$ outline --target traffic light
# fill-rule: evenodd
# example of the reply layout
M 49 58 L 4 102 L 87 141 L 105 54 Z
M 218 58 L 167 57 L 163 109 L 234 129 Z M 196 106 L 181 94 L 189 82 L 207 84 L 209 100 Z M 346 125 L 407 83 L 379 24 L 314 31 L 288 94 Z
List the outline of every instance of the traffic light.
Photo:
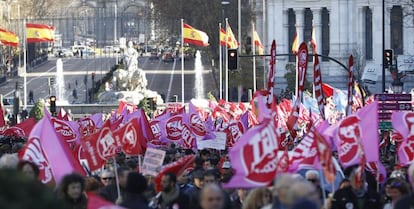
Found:
M 50 111 L 53 116 L 56 112 L 56 97 L 54 96 L 50 96 Z
M 95 74 L 96 73 L 92 72 L 91 77 L 92 80 L 96 79 L 95 78 Z
M 386 49 L 384 52 L 384 58 L 385 56 L 384 63 L 384 67 L 386 67 L 387 68 L 392 66 L 393 64 L 393 50 L 391 49 Z
M 54 84 L 54 78 L 53 77 L 49 77 L 48 80 L 48 86 L 53 86 Z
M 237 49 L 228 49 L 228 70 L 237 70 L 238 62 L 238 54 Z
M 154 96 L 154 98 L 148 98 L 148 101 L 150 110 L 155 111 L 157 108 L 157 100 Z

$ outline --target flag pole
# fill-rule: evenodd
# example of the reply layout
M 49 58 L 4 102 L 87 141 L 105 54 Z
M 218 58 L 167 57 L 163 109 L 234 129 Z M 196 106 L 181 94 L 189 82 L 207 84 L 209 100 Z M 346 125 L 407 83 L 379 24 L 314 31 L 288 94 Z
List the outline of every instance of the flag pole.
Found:
M 223 69 L 221 68 L 223 67 L 222 64 L 222 55 L 223 51 L 222 53 L 221 38 L 221 23 L 219 23 L 219 96 L 220 100 L 223 99 L 223 91 L 222 72 Z
M 27 46 L 27 38 L 26 19 L 24 19 L 23 22 L 24 27 L 24 31 L 23 50 L 24 54 L 23 52 L 23 79 L 24 77 L 23 86 L 24 97 L 23 102 L 23 109 L 26 109 L 27 107 L 27 63 L 27 54 L 26 50 Z
M 255 29 L 255 25 L 256 24 L 252 23 L 252 45 L 253 61 L 253 92 L 256 92 L 256 62 L 255 53 L 256 49 L 255 46 L 254 33 Z
M 228 24 L 228 18 L 225 19 L 226 25 L 226 38 L 225 55 L 225 100 L 228 101 L 229 96 L 228 94 L 229 90 L 229 86 L 228 69 L 228 34 L 227 30 L 229 25 Z
M 181 35 L 182 33 L 181 42 L 181 74 L 181 84 L 182 102 L 184 105 L 184 21 L 185 20 L 181 19 Z

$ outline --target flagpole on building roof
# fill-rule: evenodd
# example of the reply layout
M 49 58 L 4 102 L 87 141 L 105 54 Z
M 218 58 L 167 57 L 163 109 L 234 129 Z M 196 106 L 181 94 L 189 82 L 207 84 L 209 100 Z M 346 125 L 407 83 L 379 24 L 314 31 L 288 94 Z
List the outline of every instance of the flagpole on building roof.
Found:
M 184 105 L 184 21 L 185 20 L 181 19 L 181 35 L 182 33 L 181 42 L 181 81 L 182 79 L 181 84 L 182 102 Z
M 251 45 L 252 45 L 253 63 L 253 92 L 256 92 L 256 61 L 255 52 L 256 50 L 254 37 L 255 25 L 256 24 L 252 23 L 252 36 L 251 41 L 252 41 Z
M 222 63 L 222 57 L 223 55 L 221 43 L 221 23 L 219 23 L 219 96 L 220 100 L 223 99 L 223 85 L 222 76 L 223 78 L 222 72 L 223 68 Z
M 23 86 L 23 93 L 24 91 L 23 97 L 24 95 L 23 102 L 23 109 L 26 109 L 27 107 L 27 63 L 27 54 L 26 50 L 27 46 L 27 38 L 26 19 L 24 19 L 23 22 L 24 30 L 23 34 L 24 38 L 23 43 L 23 64 L 23 79 L 24 77 Z

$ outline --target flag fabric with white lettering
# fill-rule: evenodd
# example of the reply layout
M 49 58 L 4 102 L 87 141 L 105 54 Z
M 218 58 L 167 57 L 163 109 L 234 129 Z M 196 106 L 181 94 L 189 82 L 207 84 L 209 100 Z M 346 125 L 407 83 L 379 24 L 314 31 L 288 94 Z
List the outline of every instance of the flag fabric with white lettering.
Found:
M 231 149 L 229 154 L 232 165 L 236 172 L 228 183 L 224 185 L 224 187 L 231 188 L 254 188 L 268 185 L 274 179 L 276 172 L 276 167 L 278 159 L 277 157 L 277 153 L 279 149 L 275 129 L 275 125 L 273 119 L 267 119 L 260 124 L 248 130 Z
M 396 112 L 393 112 L 391 117 L 392 123 L 393 128 L 398 132 L 399 132 L 403 139 L 402 143 L 401 144 L 398 149 L 398 157 L 400 164 L 404 165 L 408 165 L 414 162 L 414 113 L 412 112 L 400 112 L 394 111 Z
M 354 165 L 359 164 L 365 155 L 366 162 L 376 162 L 379 160 L 378 119 L 378 102 L 374 102 L 364 107 L 357 112 L 343 119 L 339 122 L 333 135 L 333 139 L 338 149 L 339 160 L 344 167 L 348 167 Z

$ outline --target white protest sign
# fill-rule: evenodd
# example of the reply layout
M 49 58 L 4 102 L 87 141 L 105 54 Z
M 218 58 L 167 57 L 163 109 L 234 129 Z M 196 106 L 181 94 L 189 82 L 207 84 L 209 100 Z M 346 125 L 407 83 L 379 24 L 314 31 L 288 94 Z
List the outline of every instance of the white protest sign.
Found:
M 163 163 L 165 156 L 166 152 L 164 150 L 160 150 L 152 148 L 147 148 L 144 158 L 142 167 L 142 171 L 143 175 L 145 175 L 156 176 L 159 172 L 160 167 L 164 164 Z
M 226 133 L 224 132 L 214 132 L 214 133 L 216 137 L 217 138 L 205 140 L 197 140 L 197 146 L 198 150 L 201 150 L 209 148 L 219 150 L 224 150 L 226 146 Z

